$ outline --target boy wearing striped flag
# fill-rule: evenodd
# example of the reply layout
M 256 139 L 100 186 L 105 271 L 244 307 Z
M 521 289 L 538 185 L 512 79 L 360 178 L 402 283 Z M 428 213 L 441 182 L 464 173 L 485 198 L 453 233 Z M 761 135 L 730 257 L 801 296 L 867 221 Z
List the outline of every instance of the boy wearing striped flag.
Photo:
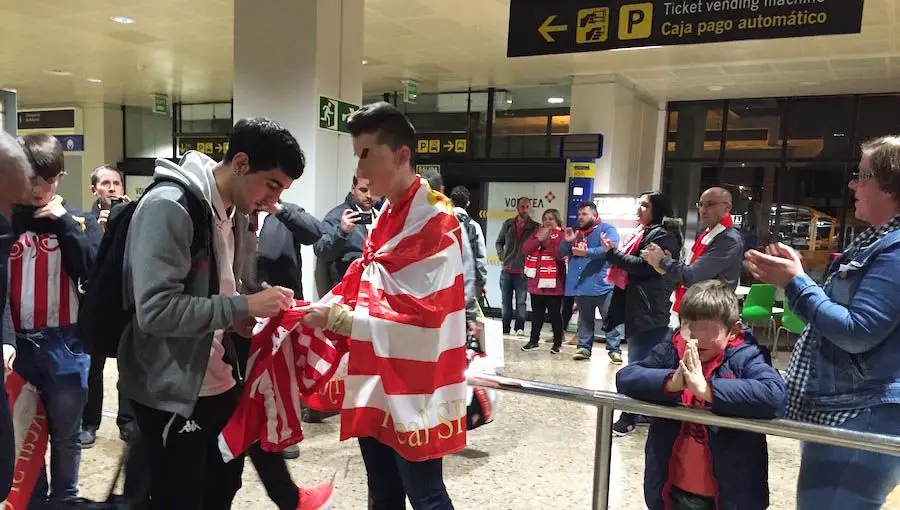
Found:
M 367 472 L 371 510 L 403 509 L 407 496 L 414 509 L 453 509 L 442 478 L 442 458 L 466 446 L 466 328 L 462 244 L 465 240 L 450 201 L 413 173 L 412 162 L 416 131 L 401 112 L 386 102 L 363 106 L 347 120 L 358 162 L 357 177 L 369 180 L 372 193 L 388 199 L 366 242 L 362 258 L 352 264 L 343 279 L 322 301 L 305 309 L 304 323 L 340 337 L 337 348 L 349 350 L 341 423 L 341 440 L 357 437 Z

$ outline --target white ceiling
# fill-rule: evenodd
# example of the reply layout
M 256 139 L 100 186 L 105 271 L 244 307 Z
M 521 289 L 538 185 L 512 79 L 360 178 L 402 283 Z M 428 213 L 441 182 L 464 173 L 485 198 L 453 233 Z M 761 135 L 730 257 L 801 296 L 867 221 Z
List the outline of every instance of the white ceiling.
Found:
M 530 85 L 571 83 L 572 76 L 619 73 L 658 100 L 900 91 L 900 0 L 866 0 L 862 34 L 772 41 L 755 41 L 509 59 L 505 57 L 509 0 L 366 0 L 364 85 L 367 94 L 398 89 L 403 78 L 419 79 L 421 92 L 492 86 L 512 88 Z M 96 101 L 149 105 L 151 93 L 168 93 L 175 101 L 229 100 L 232 88 L 233 0 L 3 0 L 0 4 L 0 86 L 18 89 L 23 105 Z M 134 25 L 118 25 L 108 18 L 124 14 L 137 20 Z M 48 70 L 70 71 L 70 76 L 50 75 Z M 103 79 L 103 84 L 87 82 L 88 78 Z

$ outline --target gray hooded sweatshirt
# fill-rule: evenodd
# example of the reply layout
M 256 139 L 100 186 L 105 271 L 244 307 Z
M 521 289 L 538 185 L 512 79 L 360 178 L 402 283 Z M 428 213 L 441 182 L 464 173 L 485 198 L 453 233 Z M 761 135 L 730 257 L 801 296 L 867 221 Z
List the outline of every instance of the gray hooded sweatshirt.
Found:
M 247 296 L 218 296 L 218 277 L 213 247 L 214 223 L 209 221 L 211 231 L 207 246 L 192 257 L 190 251 L 193 235 L 193 223 L 186 207 L 183 189 L 175 184 L 163 183 L 143 195 L 131 220 L 126 243 L 123 289 L 125 303 L 135 306 L 133 320 L 123 333 L 118 350 L 119 390 L 123 395 L 151 408 L 190 417 L 196 404 L 207 368 L 215 330 L 230 330 L 236 321 L 248 317 Z M 183 182 L 184 188 L 205 202 L 207 214 L 212 215 L 210 190 L 215 184 L 206 172 L 217 163 L 201 153 L 189 152 L 178 165 L 163 159 L 157 160 L 154 178 L 163 176 Z M 256 234 L 250 230 L 247 217 L 241 214 L 234 214 L 235 257 L 234 272 L 238 288 L 252 280 L 252 256 L 256 246 Z

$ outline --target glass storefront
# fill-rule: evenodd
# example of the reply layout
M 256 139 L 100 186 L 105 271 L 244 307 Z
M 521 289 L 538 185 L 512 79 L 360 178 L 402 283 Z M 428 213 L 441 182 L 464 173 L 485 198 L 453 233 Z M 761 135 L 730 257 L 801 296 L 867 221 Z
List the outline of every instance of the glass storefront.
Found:
M 671 196 L 677 212 L 686 222 L 689 236 L 695 235 L 698 228 L 697 212 L 694 204 L 702 191 L 712 185 L 728 188 L 734 197 L 733 219 L 743 233 L 747 247 L 758 247 L 777 240 L 802 251 L 809 274 L 821 279 L 831 253 L 840 250 L 863 226 L 854 218 L 847 182 L 858 161 L 860 143 L 874 137 L 900 133 L 900 94 L 785 98 L 761 98 L 669 103 L 665 158 L 661 189 Z

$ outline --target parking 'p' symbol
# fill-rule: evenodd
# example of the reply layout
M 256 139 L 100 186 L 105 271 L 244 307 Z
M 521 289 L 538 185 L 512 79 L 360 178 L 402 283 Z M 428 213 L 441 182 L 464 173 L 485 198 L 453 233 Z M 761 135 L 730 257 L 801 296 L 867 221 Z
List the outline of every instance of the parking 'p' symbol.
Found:
M 619 14 L 619 40 L 645 39 L 651 37 L 652 31 L 653 3 L 630 4 L 621 6 Z

